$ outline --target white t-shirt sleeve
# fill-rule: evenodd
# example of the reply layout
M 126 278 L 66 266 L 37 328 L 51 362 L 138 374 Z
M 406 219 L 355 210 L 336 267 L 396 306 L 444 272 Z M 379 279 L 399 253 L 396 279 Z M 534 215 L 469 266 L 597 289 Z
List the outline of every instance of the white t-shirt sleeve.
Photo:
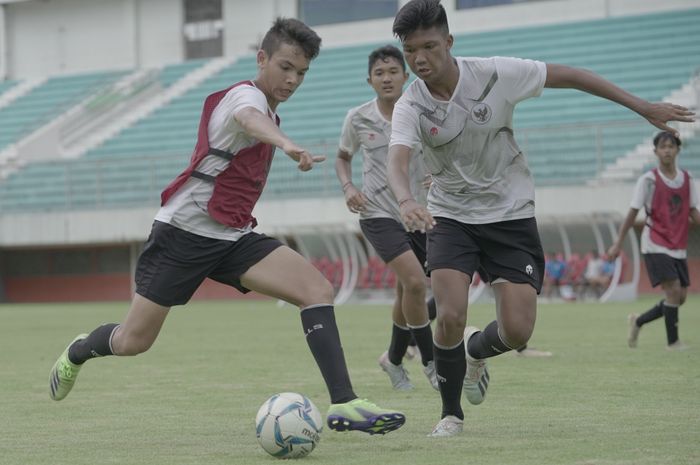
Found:
M 495 61 L 499 80 L 503 80 L 504 86 L 502 86 L 507 101 L 514 105 L 525 99 L 539 96 L 542 92 L 546 79 L 546 64 L 540 61 L 525 59 L 505 57 L 495 57 Z
M 230 130 L 234 130 L 238 129 L 238 124 L 234 118 L 236 114 L 245 108 L 252 107 L 258 110 L 265 115 L 268 113 L 268 108 L 267 101 L 263 92 L 253 86 L 243 84 L 237 86 L 230 90 L 218 104 L 212 113 L 208 127 L 210 135 L 223 128 Z
M 352 156 L 356 153 L 360 145 L 360 141 L 355 128 L 352 123 L 352 119 L 355 113 L 352 109 L 347 114 L 344 121 L 339 142 L 339 149 L 347 153 Z
M 649 184 L 646 180 L 648 175 L 643 175 L 638 179 L 633 193 L 632 200 L 629 207 L 634 209 L 639 210 L 643 209 L 647 195 L 646 189 Z
M 401 98 L 394 107 L 392 115 L 392 127 L 389 147 L 396 145 L 402 145 L 411 148 L 415 147 L 421 143 L 419 115 L 413 107 Z

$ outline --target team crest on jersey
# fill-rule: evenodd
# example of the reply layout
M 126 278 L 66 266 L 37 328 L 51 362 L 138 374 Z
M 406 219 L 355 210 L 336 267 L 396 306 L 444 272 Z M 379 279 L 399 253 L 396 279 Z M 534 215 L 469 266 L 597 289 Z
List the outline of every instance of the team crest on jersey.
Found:
M 374 141 L 376 137 L 377 136 L 373 133 L 369 133 L 368 135 L 368 139 L 371 141 Z
M 436 136 L 439 132 L 438 128 L 434 126 L 430 128 L 430 135 L 432 136 Z
M 528 264 L 525 268 L 526 273 L 530 276 L 532 275 L 534 270 L 533 269 L 532 265 Z
M 492 111 L 488 105 L 484 103 L 478 103 L 471 109 L 472 119 L 477 124 L 485 124 L 491 119 Z
M 671 218 L 675 218 L 681 214 L 682 205 L 683 201 L 681 196 L 677 194 L 673 194 L 669 201 L 669 209 Z

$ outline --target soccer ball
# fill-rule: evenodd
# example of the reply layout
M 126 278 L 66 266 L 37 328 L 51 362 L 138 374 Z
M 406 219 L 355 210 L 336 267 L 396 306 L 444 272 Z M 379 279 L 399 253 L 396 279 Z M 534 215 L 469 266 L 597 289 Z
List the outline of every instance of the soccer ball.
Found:
M 322 416 L 317 407 L 306 397 L 297 393 L 286 392 L 272 395 L 260 408 L 256 416 L 256 435 L 260 444 L 265 451 L 278 458 L 300 458 L 309 454 L 316 446 L 320 440 L 320 435 L 323 429 Z

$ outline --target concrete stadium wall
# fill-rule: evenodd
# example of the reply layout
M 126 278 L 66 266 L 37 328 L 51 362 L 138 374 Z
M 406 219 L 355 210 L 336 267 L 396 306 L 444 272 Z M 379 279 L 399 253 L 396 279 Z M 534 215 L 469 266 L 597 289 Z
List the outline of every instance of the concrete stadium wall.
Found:
M 0 302 L 26 303 L 31 302 L 66 302 L 129 301 L 133 294 L 133 279 L 130 273 L 91 273 L 83 272 L 67 274 L 20 276 L 3 276 L 0 272 Z M 207 279 L 203 283 L 194 295 L 192 300 L 260 299 L 267 297 L 254 293 L 243 294 L 235 289 Z M 688 262 L 691 284 L 689 291 L 694 294 L 700 292 L 700 257 L 691 257 Z M 643 262 L 638 290 L 640 294 L 660 293 L 660 289 L 653 289 L 649 282 Z
M 10 247 L 122 243 L 143 242 L 147 237 L 158 205 L 142 208 L 114 209 L 33 213 L 13 213 L 0 215 L 0 248 Z M 260 201 L 254 212 L 259 222 L 258 231 L 273 234 L 301 228 L 311 229 L 323 226 L 337 226 L 354 231 L 358 230 L 357 217 L 347 211 L 342 196 L 319 199 L 314 198 Z M 611 212 L 623 216 L 627 214 L 634 186 L 630 184 L 605 186 L 541 187 L 536 190 L 536 208 L 538 216 L 566 216 L 585 215 L 595 212 Z M 643 213 L 639 213 L 638 221 L 643 221 Z M 696 186 L 700 190 L 700 180 L 696 180 Z
M 167 0 L 45 0 L 4 5 L 5 18 L 6 76 L 0 77 L 19 78 L 41 77 L 54 74 L 151 67 L 183 60 L 182 18 L 182 2 Z
M 67 73 L 148 67 L 182 61 L 184 57 L 183 18 L 183 2 L 170 0 L 42 0 L 0 4 L 0 78 L 17 79 Z M 476 9 L 456 10 L 454 0 L 442 0 L 448 12 L 452 33 L 463 33 L 609 17 L 698 7 L 698 0 L 555 0 L 526 2 Z M 297 17 L 297 2 L 289 0 L 223 0 L 224 53 L 228 56 L 250 53 L 276 16 Z M 392 18 L 381 19 L 315 27 L 327 47 L 395 40 L 391 33 Z M 398 0 L 402 6 L 408 0 Z
M 25 249 L 41 249 L 63 251 L 79 248 L 102 247 L 131 247 L 131 258 L 121 258 L 122 263 L 112 269 L 124 270 L 133 268 L 141 246 L 148 236 L 157 206 L 139 209 L 0 215 L 0 260 L 4 251 L 15 251 Z M 50 301 L 95 301 L 128 300 L 132 294 L 132 280 L 128 272 L 106 272 L 82 270 L 79 265 L 66 274 L 32 272 L 29 276 L 21 275 L 6 269 L 3 277 L 3 263 L 0 263 L 0 301 L 23 302 Z M 278 236 L 293 232 L 301 234 L 331 227 L 335 230 L 358 232 L 357 217 L 348 212 L 341 197 L 324 199 L 301 199 L 260 202 L 254 213 L 260 224 L 256 231 Z M 583 217 L 602 210 L 622 215 L 626 214 L 633 185 L 601 187 L 542 188 L 537 191 L 537 212 L 542 217 Z M 222 299 L 261 298 L 253 293 L 244 295 L 233 289 L 207 279 L 194 299 Z M 700 292 L 700 257 L 692 256 L 689 263 L 692 286 L 690 292 Z M 654 293 L 643 269 L 639 293 Z

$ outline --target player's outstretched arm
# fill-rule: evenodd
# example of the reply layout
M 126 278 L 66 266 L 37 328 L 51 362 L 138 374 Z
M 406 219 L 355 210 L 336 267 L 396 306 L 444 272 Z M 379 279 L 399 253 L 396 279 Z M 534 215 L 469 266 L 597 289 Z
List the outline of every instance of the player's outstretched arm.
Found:
M 399 203 L 402 218 L 407 227 L 413 230 L 419 230 L 423 231 L 430 230 L 436 224 L 432 216 L 425 207 L 417 203 L 413 197 L 410 188 L 409 166 L 411 155 L 411 148 L 401 145 L 394 145 L 389 148 L 387 164 L 387 176 L 389 185 Z
M 357 213 L 366 209 L 367 198 L 352 182 L 352 169 L 351 165 L 352 155 L 339 148 L 335 165 L 336 173 L 340 182 L 344 194 L 347 207 L 353 213 Z
M 311 169 L 314 163 L 325 161 L 326 156 L 315 156 L 306 150 L 294 143 L 289 137 L 285 135 L 271 119 L 255 108 L 251 107 L 247 107 L 238 112 L 234 117 L 248 135 L 262 142 L 274 145 L 280 148 L 291 158 L 298 163 L 298 168 L 303 171 L 307 171 Z
M 616 258 L 619 254 L 621 250 L 623 241 L 627 234 L 629 230 L 633 225 L 637 216 L 639 210 L 631 207 L 618 232 L 618 235 L 616 240 L 610 248 L 608 249 L 607 254 L 610 259 Z
M 669 103 L 651 103 L 631 94 L 591 71 L 557 64 L 547 64 L 547 76 L 544 87 L 553 88 L 573 88 L 613 101 L 630 109 L 641 115 L 657 128 L 677 134 L 677 130 L 667 125 L 668 121 L 693 122 L 695 113 L 682 106 Z

